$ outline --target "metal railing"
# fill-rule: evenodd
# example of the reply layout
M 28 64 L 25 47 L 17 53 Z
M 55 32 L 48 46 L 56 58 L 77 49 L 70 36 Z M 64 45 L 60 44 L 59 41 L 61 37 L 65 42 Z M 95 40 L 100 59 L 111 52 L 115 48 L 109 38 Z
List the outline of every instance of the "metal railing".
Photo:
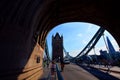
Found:
M 64 80 L 62 75 L 61 74 L 61 73 L 58 67 L 58 64 L 56 64 L 56 66 L 57 78 L 59 80 Z

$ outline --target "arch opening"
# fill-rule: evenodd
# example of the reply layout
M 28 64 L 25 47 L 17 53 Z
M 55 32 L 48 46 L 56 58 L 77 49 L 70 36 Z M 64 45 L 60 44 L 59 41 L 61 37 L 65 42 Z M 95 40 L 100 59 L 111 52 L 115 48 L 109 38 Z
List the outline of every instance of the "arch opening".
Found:
M 93 23 L 83 22 L 67 22 L 69 23 L 64 23 L 56 26 L 50 31 L 49 32 L 46 38 L 48 42 L 49 45 L 48 45 L 50 48 L 51 50 L 51 43 L 52 41 L 51 36 L 56 34 L 57 32 L 61 34 L 62 36 L 63 34 L 64 40 L 63 42 L 64 46 L 65 46 L 71 43 L 73 43 L 72 45 L 74 45 L 73 48 L 75 47 L 76 45 L 78 49 L 80 49 L 79 51 L 82 49 L 79 48 L 85 47 L 85 44 L 87 44 L 96 32 L 100 27 L 99 25 L 91 24 Z M 119 47 L 118 44 L 113 36 L 106 30 L 105 29 L 104 36 L 109 36 L 114 43 L 113 43 L 116 50 L 117 51 L 119 51 Z M 98 46 L 102 45 L 100 44 L 101 42 L 104 46 L 105 44 L 104 42 L 101 38 L 100 41 L 97 42 L 100 43 L 96 45 Z M 66 50 L 71 51 L 70 49 L 72 48 L 72 47 L 66 47 Z M 73 40 L 77 35 L 77 39 L 76 41 L 74 40 Z M 84 45 L 80 47 L 80 46 L 78 48 L 78 44 L 79 45 Z M 75 44 L 74 41 L 75 42 L 77 41 L 78 43 Z M 82 43 L 84 44 L 81 44 L 81 42 L 82 40 L 83 41 Z M 85 38 L 82 38 L 83 37 Z M 78 41 L 77 40 L 78 40 L 80 41 Z M 102 46 L 101 47 L 102 49 Z

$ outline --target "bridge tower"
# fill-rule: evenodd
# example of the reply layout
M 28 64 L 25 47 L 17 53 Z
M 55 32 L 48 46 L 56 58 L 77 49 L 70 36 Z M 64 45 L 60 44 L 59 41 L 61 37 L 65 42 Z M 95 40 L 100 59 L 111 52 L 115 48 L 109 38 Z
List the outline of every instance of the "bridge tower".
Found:
M 52 60 L 54 60 L 58 61 L 59 59 L 63 60 L 63 36 L 60 36 L 58 32 L 57 32 L 55 36 L 52 36 Z

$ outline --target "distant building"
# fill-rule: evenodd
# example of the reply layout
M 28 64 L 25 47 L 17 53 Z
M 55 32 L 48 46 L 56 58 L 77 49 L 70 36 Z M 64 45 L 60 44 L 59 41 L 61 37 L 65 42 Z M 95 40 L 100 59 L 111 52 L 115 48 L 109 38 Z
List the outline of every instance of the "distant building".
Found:
M 111 42 L 108 37 L 106 37 L 107 41 L 108 48 L 108 52 L 113 60 L 117 59 L 116 58 L 117 53 L 116 55 L 117 52 L 117 50 L 116 52 Z
M 101 50 L 98 52 L 100 52 L 100 56 L 102 59 L 109 60 L 109 58 L 110 60 L 109 55 L 105 49 L 105 51 Z
M 106 38 L 107 40 L 108 50 L 111 55 L 115 53 L 116 52 L 111 42 L 107 36 Z
M 100 57 L 101 59 L 105 59 L 106 60 L 114 65 L 116 65 L 120 64 L 120 52 L 116 51 L 115 50 L 111 42 L 108 37 L 106 37 L 108 50 L 108 54 L 107 51 L 104 51 L 100 50 Z
M 59 59 L 63 60 L 63 36 L 60 36 L 59 33 L 55 33 L 57 34 L 54 36 L 52 36 L 52 60 L 54 60 L 58 61 Z

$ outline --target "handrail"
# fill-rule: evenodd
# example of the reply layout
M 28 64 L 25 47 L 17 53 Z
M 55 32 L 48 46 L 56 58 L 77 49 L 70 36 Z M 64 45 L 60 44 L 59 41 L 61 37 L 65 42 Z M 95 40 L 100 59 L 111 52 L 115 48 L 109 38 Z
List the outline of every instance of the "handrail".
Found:
M 58 80 L 64 80 L 61 74 L 61 73 L 58 68 L 58 65 L 56 63 L 56 69 Z

